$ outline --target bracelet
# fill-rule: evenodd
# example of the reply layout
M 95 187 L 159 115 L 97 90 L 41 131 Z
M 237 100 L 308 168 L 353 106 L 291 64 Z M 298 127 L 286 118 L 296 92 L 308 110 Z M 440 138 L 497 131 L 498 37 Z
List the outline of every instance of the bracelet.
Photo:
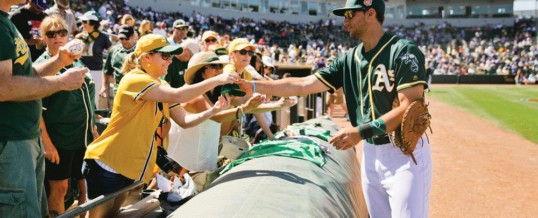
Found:
M 255 93 L 256 91 L 256 83 L 253 79 L 252 84 L 252 93 Z
M 384 121 L 380 118 L 373 121 L 367 123 L 361 124 L 358 128 L 360 134 L 362 139 L 366 139 L 371 138 L 375 136 L 382 135 L 386 134 L 386 125 Z

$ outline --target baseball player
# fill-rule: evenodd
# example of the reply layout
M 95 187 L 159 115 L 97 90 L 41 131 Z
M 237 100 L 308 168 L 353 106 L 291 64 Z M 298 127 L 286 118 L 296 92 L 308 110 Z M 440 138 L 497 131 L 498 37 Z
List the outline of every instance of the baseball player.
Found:
M 426 81 L 424 57 L 418 47 L 409 41 L 384 32 L 382 25 L 384 18 L 385 5 L 383 0 L 347 0 L 345 6 L 333 11 L 336 16 L 345 16 L 344 25 L 352 38 L 363 41 L 358 45 L 336 60 L 328 67 L 313 75 L 301 78 L 289 78 L 280 80 L 251 82 L 243 81 L 240 85 L 247 93 L 256 92 L 279 96 L 304 95 L 326 91 L 333 93 L 339 88 L 343 88 L 352 126 L 339 131 L 329 142 L 338 149 L 351 149 L 364 139 L 363 155 L 361 167 L 363 189 L 367 206 L 371 217 L 427 217 L 432 170 L 430 149 L 428 140 L 424 137 L 417 143 L 413 153 L 416 163 L 392 143 L 388 135 L 401 125 L 405 110 L 414 102 L 422 99 Z M 395 99 L 401 104 L 393 108 L 392 104 Z

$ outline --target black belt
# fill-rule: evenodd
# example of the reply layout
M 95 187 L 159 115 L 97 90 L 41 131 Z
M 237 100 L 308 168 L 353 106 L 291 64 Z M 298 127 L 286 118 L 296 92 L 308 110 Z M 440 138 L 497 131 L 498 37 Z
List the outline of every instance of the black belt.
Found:
M 390 143 L 390 139 L 388 135 L 381 135 L 379 136 L 375 136 L 371 138 L 366 139 L 367 142 L 371 144 L 378 145 L 380 145 Z

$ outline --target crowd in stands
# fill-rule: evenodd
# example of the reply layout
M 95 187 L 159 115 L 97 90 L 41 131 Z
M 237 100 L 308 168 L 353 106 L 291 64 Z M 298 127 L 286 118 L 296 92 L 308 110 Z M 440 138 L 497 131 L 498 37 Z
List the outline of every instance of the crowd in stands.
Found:
M 173 21 L 177 19 L 183 19 L 190 24 L 189 36 L 199 37 L 203 31 L 212 30 L 221 34 L 223 38 L 232 39 L 236 37 L 244 37 L 259 45 L 262 52 L 267 51 L 266 55 L 271 56 L 276 62 L 285 63 L 301 63 L 323 67 L 326 59 L 335 57 L 357 43 L 347 38 L 345 30 L 333 20 L 295 24 L 288 22 L 279 22 L 267 20 L 255 21 L 249 18 L 239 18 L 228 20 L 216 15 L 203 15 L 194 11 L 190 14 L 156 12 L 149 8 L 144 9 L 129 7 L 122 0 L 104 1 L 84 1 L 74 0 L 72 8 L 79 14 L 91 9 L 95 10 L 110 23 L 110 32 L 114 33 L 119 28 L 116 24 L 123 14 L 130 14 L 136 19 L 138 25 L 144 20 L 149 20 L 155 26 L 161 26 L 168 30 L 172 28 Z M 455 27 L 445 23 L 430 26 L 419 23 L 412 27 L 396 26 L 387 26 L 387 31 L 415 41 L 421 48 L 426 56 L 427 66 L 435 74 L 458 75 L 486 74 L 491 75 L 517 75 L 521 70 L 520 80 L 529 83 L 534 82 L 538 68 L 538 50 L 535 44 L 536 38 L 536 26 L 533 18 L 517 19 L 513 27 L 509 27 L 493 25 L 477 27 Z

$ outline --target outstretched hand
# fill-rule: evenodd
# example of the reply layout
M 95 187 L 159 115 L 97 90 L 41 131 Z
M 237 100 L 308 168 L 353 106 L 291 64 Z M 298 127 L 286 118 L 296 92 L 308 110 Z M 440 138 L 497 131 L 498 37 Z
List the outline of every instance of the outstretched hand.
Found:
M 223 73 L 217 76 L 213 77 L 218 83 L 220 85 L 232 83 L 236 83 L 240 78 L 238 74 L 236 73 Z
M 230 104 L 231 97 L 227 94 L 219 96 L 218 101 L 214 104 L 213 109 L 215 113 L 217 113 L 228 108 L 229 108 Z
M 252 81 L 248 81 L 243 79 L 241 79 L 235 83 L 240 87 L 240 89 L 245 92 L 247 96 L 249 96 L 253 95 L 252 85 Z
M 243 108 L 245 112 L 250 112 L 255 109 L 260 105 L 263 103 L 264 99 L 262 95 L 257 95 L 253 96 L 249 99 L 248 99 Z
M 333 145 L 337 150 L 346 150 L 355 146 L 362 140 L 358 128 L 354 127 L 348 127 L 342 129 L 336 133 L 336 135 L 332 137 L 329 141 L 329 143 Z

